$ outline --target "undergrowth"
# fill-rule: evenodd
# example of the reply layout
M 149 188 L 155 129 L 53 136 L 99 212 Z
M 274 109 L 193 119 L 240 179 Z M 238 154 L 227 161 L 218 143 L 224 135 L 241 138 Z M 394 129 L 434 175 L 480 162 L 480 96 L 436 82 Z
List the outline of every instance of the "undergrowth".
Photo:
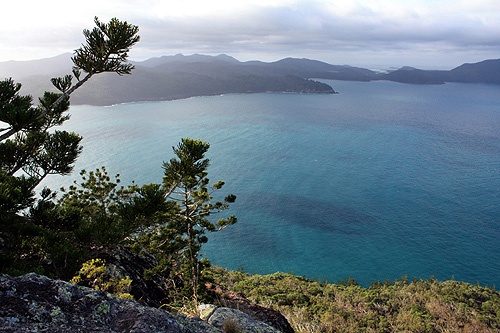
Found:
M 410 281 L 405 277 L 397 281 L 374 282 L 368 289 L 358 285 L 351 279 L 335 284 L 313 280 L 287 273 L 278 273 L 267 275 L 248 274 L 241 271 L 229 271 L 216 267 L 211 267 L 212 280 L 242 294 L 258 304 L 269 307 L 282 313 L 288 320 L 296 332 L 491 332 L 500 331 L 500 293 L 493 289 L 455 281 L 438 281 L 432 277 L 428 280 L 416 279 Z

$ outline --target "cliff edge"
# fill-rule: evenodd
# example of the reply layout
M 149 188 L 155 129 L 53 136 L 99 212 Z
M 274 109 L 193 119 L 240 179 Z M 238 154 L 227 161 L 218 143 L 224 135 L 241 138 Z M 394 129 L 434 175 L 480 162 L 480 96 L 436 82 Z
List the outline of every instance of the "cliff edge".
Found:
M 163 310 L 144 306 L 134 301 L 119 298 L 107 293 L 76 285 L 60 280 L 53 280 L 35 273 L 32 273 L 17 277 L 13 277 L 5 275 L 0 276 L 0 332 L 24 332 L 37 331 L 60 332 L 176 332 L 184 333 L 215 332 L 222 332 L 225 324 L 230 321 L 234 327 L 238 327 L 238 332 L 280 332 L 262 322 L 252 320 L 249 316 L 234 309 L 228 309 L 229 314 L 217 321 L 212 320 L 213 326 L 199 318 L 190 318 L 180 314 L 169 313 Z

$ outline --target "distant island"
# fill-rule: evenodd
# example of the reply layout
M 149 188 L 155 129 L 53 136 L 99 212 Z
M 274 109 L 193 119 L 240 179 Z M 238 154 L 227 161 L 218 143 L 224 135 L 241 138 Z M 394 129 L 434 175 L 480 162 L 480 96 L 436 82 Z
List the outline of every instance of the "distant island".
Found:
M 500 84 L 500 59 L 483 61 L 478 63 L 464 64 L 451 70 L 422 70 L 406 66 L 399 69 L 382 73 L 363 68 L 344 65 L 334 65 L 319 61 L 307 59 L 287 58 L 274 62 L 249 61 L 241 62 L 227 55 L 210 56 L 197 54 L 188 56 L 179 54 L 174 56 L 164 56 L 139 62 L 133 62 L 136 67 L 132 76 L 121 77 L 111 74 L 105 74 L 97 77 L 77 91 L 72 97 L 72 104 L 108 105 L 131 102 L 172 100 L 200 96 L 207 96 L 234 93 L 251 93 L 274 92 L 323 94 L 332 94 L 336 91 L 329 85 L 315 80 L 335 80 L 364 81 L 385 80 L 413 84 L 443 84 L 448 82 Z M 44 91 L 52 88 L 49 78 L 63 75 L 71 65 L 71 54 L 67 53 L 56 57 L 30 61 L 16 61 L 0 62 L 0 78 L 12 77 L 23 84 L 23 93 L 39 97 Z
M 463 64 L 449 71 L 429 70 L 421 70 L 413 68 L 404 67 L 390 73 L 383 75 L 383 79 L 402 83 L 425 84 L 443 84 L 447 82 L 470 83 L 495 84 L 500 84 L 500 59 L 493 59 L 475 63 L 471 63 Z

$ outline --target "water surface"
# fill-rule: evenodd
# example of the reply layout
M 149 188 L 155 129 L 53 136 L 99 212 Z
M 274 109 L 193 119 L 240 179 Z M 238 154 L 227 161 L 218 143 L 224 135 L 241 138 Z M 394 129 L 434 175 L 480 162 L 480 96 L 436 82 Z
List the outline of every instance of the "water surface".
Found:
M 75 106 L 71 107 L 72 119 L 64 126 L 84 136 L 84 151 L 76 166 L 76 170 L 84 168 L 88 170 L 105 165 L 111 173 L 120 173 L 125 183 L 134 179 L 138 184 L 162 181 L 162 162 L 173 157 L 172 148 L 184 137 L 199 138 L 211 143 L 209 179 L 227 181 L 221 194 L 234 193 L 239 197 L 228 213 L 237 215 L 239 223 L 211 236 L 201 251 L 215 264 L 234 270 L 241 265 L 246 271 L 255 273 L 292 272 L 310 277 L 327 277 L 331 282 L 351 276 L 363 286 L 377 280 L 401 278 L 405 273 L 410 277 L 449 279 L 492 285 L 500 281 L 500 86 L 461 84 L 448 84 L 436 86 L 399 84 L 392 82 L 352 82 L 328 81 L 340 95 L 261 94 L 200 97 L 176 101 L 117 105 L 109 107 Z M 45 184 L 56 188 L 77 178 L 76 171 L 71 177 L 51 177 Z

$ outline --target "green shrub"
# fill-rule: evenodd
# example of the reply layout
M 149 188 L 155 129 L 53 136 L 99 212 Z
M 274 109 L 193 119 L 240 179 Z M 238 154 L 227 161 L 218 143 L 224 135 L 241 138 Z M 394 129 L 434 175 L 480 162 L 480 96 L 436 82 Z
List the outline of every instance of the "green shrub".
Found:
M 251 300 L 279 311 L 285 316 L 297 332 L 387 332 L 396 331 L 413 332 L 460 331 L 491 332 L 500 330 L 500 294 L 497 290 L 454 281 L 446 281 L 440 282 L 431 277 L 429 280 L 415 279 L 410 283 L 405 275 L 401 280 L 372 283 L 368 289 L 358 285 L 350 277 L 340 284 L 331 284 L 308 279 L 291 274 L 279 273 L 261 275 L 238 272 L 228 272 L 223 269 L 214 267 L 210 269 L 214 281 L 245 295 Z
M 129 293 L 132 280 L 128 276 L 121 278 L 114 277 L 106 265 L 105 259 L 91 259 L 83 264 L 78 274 L 70 280 L 71 283 L 76 284 L 85 284 L 94 289 L 108 292 L 118 297 L 126 299 L 133 299 L 133 296 Z

